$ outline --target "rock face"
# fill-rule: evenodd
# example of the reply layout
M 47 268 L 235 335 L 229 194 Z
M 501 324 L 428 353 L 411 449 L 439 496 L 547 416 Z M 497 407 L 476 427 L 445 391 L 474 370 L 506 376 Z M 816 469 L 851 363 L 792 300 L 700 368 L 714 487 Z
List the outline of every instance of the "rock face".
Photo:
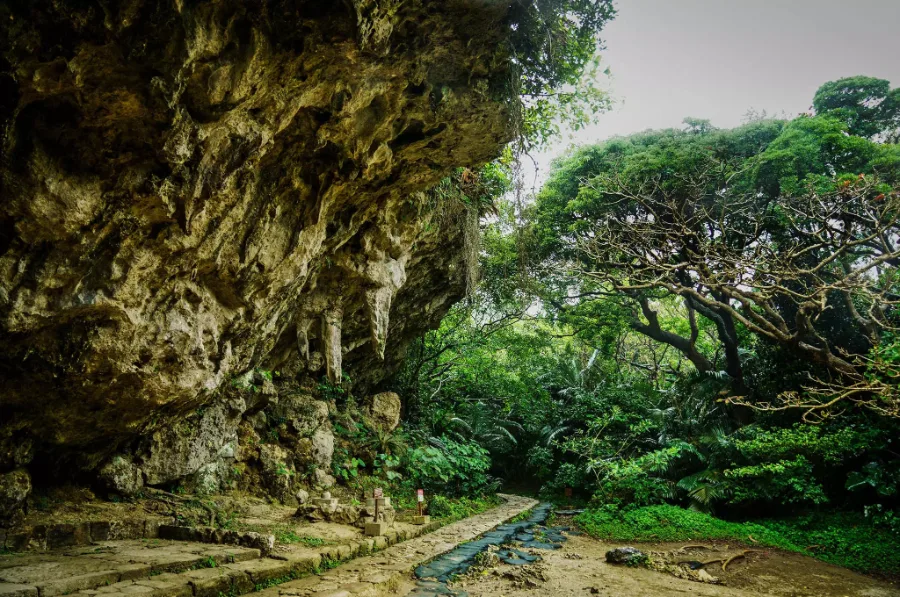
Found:
M 0 474 L 0 527 L 2 527 L 4 521 L 14 521 L 21 512 L 23 503 L 31 491 L 31 478 L 27 471 L 23 469 L 18 469 L 6 474 Z
M 43 464 L 75 463 L 80 470 L 105 469 L 101 477 L 124 493 L 140 482 L 159 484 L 237 463 L 238 429 L 259 407 L 228 398 L 223 389 L 259 370 L 337 379 L 345 369 L 362 388 L 373 386 L 397 365 L 407 342 L 440 319 L 465 290 L 464 207 L 442 204 L 423 192 L 455 167 L 486 162 L 510 138 L 509 114 L 501 93 L 510 71 L 502 40 L 507 4 L 486 0 L 314 2 L 310 0 L 124 1 L 37 0 L 0 6 L 0 117 L 3 121 L 0 218 L 0 473 L 28 464 L 33 454 Z M 309 438 L 320 465 L 331 459 L 325 431 Z M 109 460 L 115 453 L 134 454 L 133 462 Z
M 399 425 L 401 412 L 401 400 L 398 394 L 391 392 L 382 392 L 371 396 L 368 408 L 368 412 L 375 423 L 380 425 L 388 430 L 394 430 Z

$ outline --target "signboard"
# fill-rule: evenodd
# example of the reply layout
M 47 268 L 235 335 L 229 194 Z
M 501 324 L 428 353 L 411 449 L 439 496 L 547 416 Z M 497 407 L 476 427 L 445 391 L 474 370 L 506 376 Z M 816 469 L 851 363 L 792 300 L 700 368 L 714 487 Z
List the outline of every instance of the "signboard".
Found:
M 565 495 L 567 498 L 571 498 L 573 494 L 573 491 L 571 487 L 566 487 L 565 490 Z
M 384 498 L 383 497 L 383 492 L 382 488 L 375 488 L 373 491 L 373 498 L 378 499 Z
M 417 501 L 419 502 L 423 502 L 424 500 L 424 490 L 422 489 L 418 489 L 417 492 Z

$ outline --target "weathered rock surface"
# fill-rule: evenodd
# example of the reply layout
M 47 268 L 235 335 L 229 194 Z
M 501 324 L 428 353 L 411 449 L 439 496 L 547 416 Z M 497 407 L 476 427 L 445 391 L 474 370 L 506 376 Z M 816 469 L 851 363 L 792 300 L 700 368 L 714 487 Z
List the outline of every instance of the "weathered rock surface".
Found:
M 500 91 L 510 75 L 502 41 L 506 3 L 464 0 L 373 3 L 367 0 L 327 3 L 298 0 L 222 0 L 218 2 L 34 0 L 0 7 L 0 119 L 2 123 L 0 230 L 0 473 L 37 459 L 65 470 L 104 468 L 106 481 L 125 494 L 139 483 L 163 484 L 189 474 L 216 478 L 233 458 L 240 421 L 260 409 L 226 400 L 222 389 L 260 370 L 336 378 L 346 369 L 361 388 L 371 387 L 396 366 L 408 341 L 436 322 L 465 291 L 463 207 L 437 204 L 422 193 L 455 167 L 483 163 L 509 138 L 509 116 Z M 325 430 L 309 434 L 317 462 L 330 461 Z M 116 453 L 134 454 L 133 469 L 110 463 Z M 27 446 L 27 451 L 8 454 L 7 446 Z
M 605 556 L 607 563 L 632 565 L 641 563 L 647 560 L 647 556 L 641 551 L 633 547 L 620 547 L 607 551 Z
M 135 496 L 144 485 L 142 472 L 128 456 L 116 455 L 100 468 L 98 475 L 100 480 L 113 492 L 126 496 Z
M 148 485 L 158 485 L 170 482 L 196 472 L 207 463 L 213 462 L 222 451 L 233 451 L 237 443 L 237 427 L 246 405 L 240 400 L 219 402 L 200 412 L 197 416 L 184 419 L 174 424 L 162 427 L 151 435 L 145 450 L 141 455 L 140 467 Z
M 24 469 L 17 469 L 13 471 L 5 474 L 0 474 L 0 527 L 4 521 L 14 520 L 21 512 L 22 505 L 32 490 L 30 474 Z
M 368 408 L 369 414 L 376 423 L 388 430 L 394 430 L 399 425 L 401 412 L 401 400 L 398 394 L 391 392 L 382 392 L 371 396 Z

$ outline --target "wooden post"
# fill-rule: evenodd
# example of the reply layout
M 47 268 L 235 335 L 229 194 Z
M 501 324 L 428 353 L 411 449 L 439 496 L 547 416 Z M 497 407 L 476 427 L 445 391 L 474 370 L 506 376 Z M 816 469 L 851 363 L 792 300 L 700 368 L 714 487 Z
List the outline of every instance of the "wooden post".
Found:
M 424 514 L 424 489 L 417 489 L 417 515 L 412 518 L 412 524 L 421 525 L 430 523 L 430 517 Z

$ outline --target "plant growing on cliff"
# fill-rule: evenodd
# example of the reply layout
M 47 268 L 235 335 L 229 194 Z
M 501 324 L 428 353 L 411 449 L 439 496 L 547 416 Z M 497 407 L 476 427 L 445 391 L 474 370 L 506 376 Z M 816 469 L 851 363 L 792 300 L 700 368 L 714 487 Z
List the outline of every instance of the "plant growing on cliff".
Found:
M 576 130 L 610 107 L 609 96 L 597 86 L 599 67 L 597 53 L 601 48 L 600 31 L 616 14 L 612 0 L 542 0 L 537 2 L 514 1 L 509 13 L 511 32 L 509 42 L 514 60 L 514 88 L 520 109 L 519 131 L 521 144 L 525 150 L 543 144 L 559 133 L 559 123 L 566 123 Z

